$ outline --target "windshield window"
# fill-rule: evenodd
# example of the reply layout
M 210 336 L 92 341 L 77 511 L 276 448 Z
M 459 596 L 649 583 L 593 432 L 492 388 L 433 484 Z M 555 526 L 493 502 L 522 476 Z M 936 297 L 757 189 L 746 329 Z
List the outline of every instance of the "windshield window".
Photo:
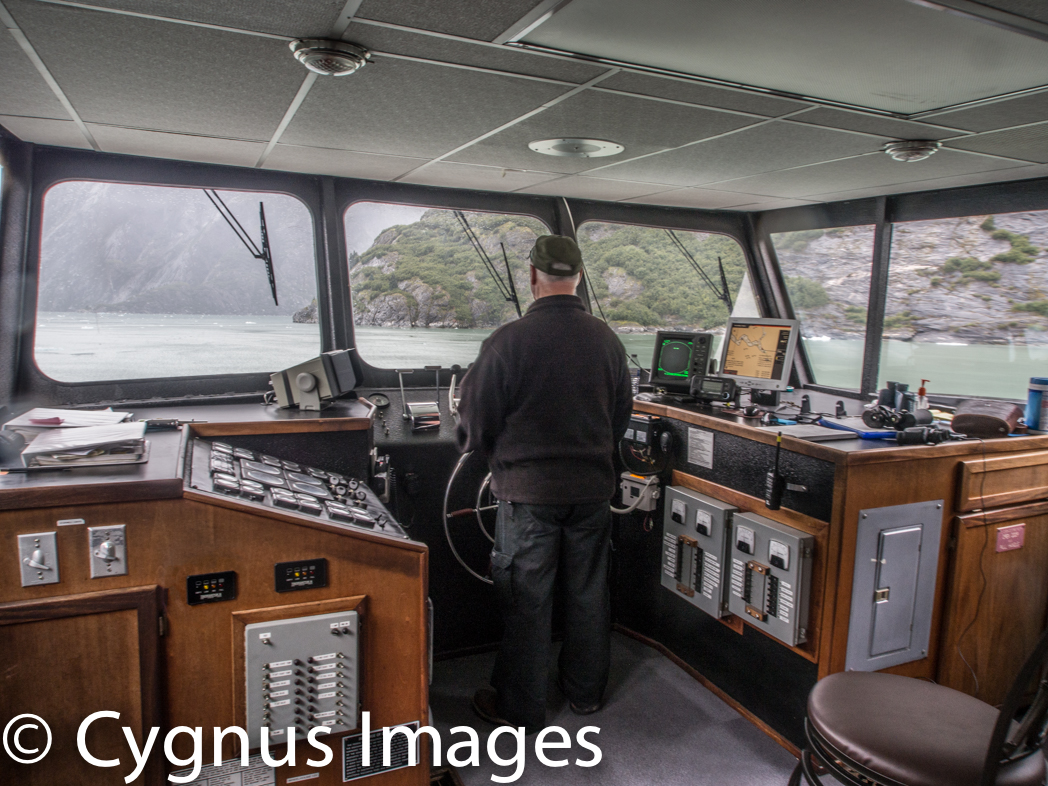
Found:
M 745 261 L 741 247 L 730 237 L 711 233 L 655 228 L 604 222 L 586 222 L 579 227 L 578 238 L 597 305 L 593 309 L 595 316 L 603 313 L 632 356 L 645 368 L 650 367 L 657 330 L 708 331 L 717 334 L 710 357 L 717 359 L 724 326 L 729 314 L 728 299 L 737 315 L 755 316 L 755 302 L 748 286 Z M 727 287 L 726 298 L 718 259 L 722 264 Z
M 926 378 L 928 393 L 934 393 L 1024 399 L 1030 377 L 1048 375 L 1048 210 L 901 223 L 894 225 L 883 346 L 879 378 L 882 386 L 888 380 L 908 383 L 914 391 Z
M 869 225 L 771 234 L 771 237 L 794 312 L 801 323 L 803 345 L 817 383 L 834 387 L 859 389 L 861 382 L 875 227 Z
M 357 348 L 362 358 L 374 366 L 386 368 L 419 368 L 429 365 L 468 365 L 476 358 L 481 342 L 497 327 L 518 317 L 515 306 L 506 298 L 515 291 L 522 313 L 531 302 L 529 279 L 529 254 L 537 237 L 551 232 L 540 220 L 523 215 L 450 210 L 368 202 L 351 204 L 344 217 Z M 483 256 L 471 242 L 466 226 L 479 243 Z M 507 274 L 507 259 L 513 282 Z
M 319 354 L 320 344 L 316 313 L 316 273 L 312 217 L 299 200 L 279 193 L 216 192 L 255 243 L 261 248 L 259 202 L 264 206 L 279 305 L 274 303 L 265 263 L 254 258 L 201 189 L 74 181 L 57 184 L 47 192 L 44 202 L 34 358 L 41 372 L 58 381 L 74 382 L 277 371 Z

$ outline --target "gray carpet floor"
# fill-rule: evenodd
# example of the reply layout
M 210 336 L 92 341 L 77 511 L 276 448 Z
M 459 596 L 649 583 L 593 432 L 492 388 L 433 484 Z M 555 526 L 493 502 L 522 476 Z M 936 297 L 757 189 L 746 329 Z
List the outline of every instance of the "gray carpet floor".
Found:
M 512 782 L 519 785 L 548 784 L 555 786 L 656 784 L 666 786 L 785 786 L 796 761 L 788 752 L 665 657 L 641 643 L 617 633 L 613 635 L 611 676 L 604 709 L 587 717 L 574 715 L 556 685 L 553 665 L 548 693 L 547 725 L 562 726 L 571 736 L 572 748 L 546 752 L 550 759 L 568 759 L 570 765 L 556 768 L 543 765 L 535 756 L 534 736 L 525 738 L 526 760 L 521 776 Z M 480 735 L 480 765 L 456 768 L 466 786 L 490 786 L 493 775 L 508 778 L 515 772 L 515 765 L 498 766 L 487 756 L 486 741 L 493 727 L 473 715 L 469 701 L 477 687 L 487 686 L 495 653 L 484 654 L 436 662 L 430 693 L 433 724 L 441 733 L 444 748 L 467 739 L 463 732 L 451 735 L 450 728 L 461 725 L 474 727 Z M 575 765 L 574 760 L 591 761 L 593 754 L 577 744 L 576 733 L 583 726 L 597 726 L 601 731 L 586 738 L 602 750 L 600 763 L 588 768 Z M 518 742 L 506 734 L 497 740 L 496 752 L 504 759 L 514 759 Z

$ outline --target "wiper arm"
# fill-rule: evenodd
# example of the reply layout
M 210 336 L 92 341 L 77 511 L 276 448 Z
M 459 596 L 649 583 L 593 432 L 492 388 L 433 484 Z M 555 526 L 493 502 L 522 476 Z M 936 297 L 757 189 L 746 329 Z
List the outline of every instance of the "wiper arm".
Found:
M 478 254 L 505 300 L 514 304 L 518 317 L 522 316 L 519 300 L 517 295 L 504 245 L 501 243 L 508 280 L 508 284 L 504 281 L 494 264 L 484 249 L 478 237 L 470 225 L 463 211 L 455 210 L 454 213 L 465 233 L 467 238 Z
M 665 229 L 666 232 L 677 248 L 719 300 L 726 304 L 729 314 L 733 311 L 732 301 L 727 283 L 723 264 L 719 256 L 718 260 L 721 282 L 721 287 L 718 287 L 705 271 L 701 267 L 690 252 L 686 248 L 673 230 Z
M 203 189 L 205 194 L 254 258 L 264 261 L 274 303 L 279 306 L 277 294 L 274 269 L 268 235 L 263 202 L 259 202 L 260 220 L 261 250 L 254 242 L 232 212 L 214 189 Z

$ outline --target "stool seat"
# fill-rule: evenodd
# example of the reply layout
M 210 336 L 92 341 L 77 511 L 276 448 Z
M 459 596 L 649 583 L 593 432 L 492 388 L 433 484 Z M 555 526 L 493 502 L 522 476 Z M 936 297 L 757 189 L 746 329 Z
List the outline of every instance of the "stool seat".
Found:
M 812 728 L 847 765 L 847 759 L 884 778 L 886 783 L 910 786 L 980 786 L 990 740 L 999 714 L 994 707 L 960 692 L 930 682 L 883 673 L 847 672 L 830 675 L 817 683 L 808 697 L 808 718 Z M 1021 760 L 1001 767 L 996 780 L 997 786 L 1041 786 L 1046 772 L 1044 755 L 1039 751 Z

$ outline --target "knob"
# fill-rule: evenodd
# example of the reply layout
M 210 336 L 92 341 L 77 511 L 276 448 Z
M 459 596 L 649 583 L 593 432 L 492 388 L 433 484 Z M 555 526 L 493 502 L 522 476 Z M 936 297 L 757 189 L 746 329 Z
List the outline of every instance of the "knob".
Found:
M 40 549 L 35 549 L 30 557 L 22 559 L 24 563 L 29 566 L 41 570 L 53 570 L 50 566 L 46 565 L 46 558 L 44 552 Z
M 95 557 L 109 563 L 120 560 L 116 553 L 116 544 L 109 540 L 102 542 L 94 553 Z
M 296 384 L 299 389 L 306 392 L 311 391 L 317 387 L 317 379 L 311 374 L 303 372 L 296 376 Z

